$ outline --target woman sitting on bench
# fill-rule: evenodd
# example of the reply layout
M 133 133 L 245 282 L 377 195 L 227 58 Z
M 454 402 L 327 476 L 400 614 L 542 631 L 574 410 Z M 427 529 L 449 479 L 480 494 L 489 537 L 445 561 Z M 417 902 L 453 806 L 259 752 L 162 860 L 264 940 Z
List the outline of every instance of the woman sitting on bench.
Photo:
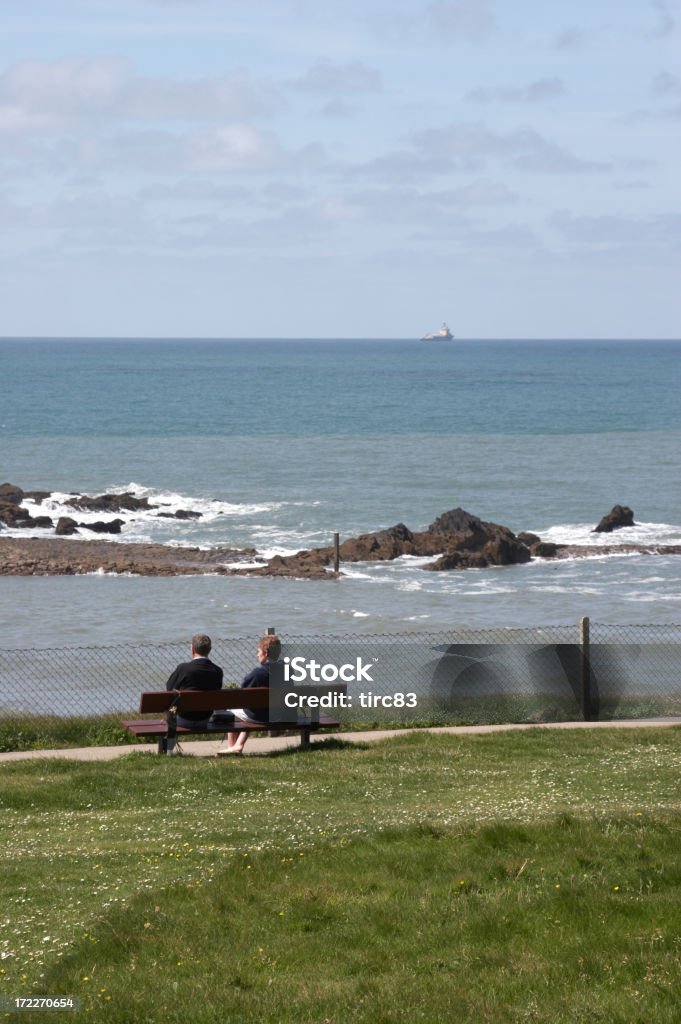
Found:
M 272 634 L 264 636 L 259 642 L 257 651 L 258 665 L 246 675 L 242 683 L 242 688 L 261 687 L 269 687 L 270 663 L 278 661 L 281 650 L 281 643 L 278 636 Z M 221 745 L 217 752 L 219 756 L 241 754 L 249 735 L 249 731 L 229 732 L 226 742 Z M 239 708 L 231 710 L 235 720 L 250 723 L 261 723 L 266 727 L 268 720 L 268 710 L 254 710 Z

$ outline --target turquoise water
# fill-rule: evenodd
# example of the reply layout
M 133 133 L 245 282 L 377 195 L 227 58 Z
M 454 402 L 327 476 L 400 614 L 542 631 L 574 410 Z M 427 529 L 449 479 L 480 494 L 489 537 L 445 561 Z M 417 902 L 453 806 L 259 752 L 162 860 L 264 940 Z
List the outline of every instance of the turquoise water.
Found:
M 130 437 L 340 436 L 471 435 L 565 435 L 678 429 L 679 424 L 680 346 L 671 342 L 483 342 L 423 343 L 403 341 L 327 342 L 302 341 L 218 342 L 198 341 L 0 342 L 2 436 Z
M 47 512 L 58 515 L 67 493 L 130 489 L 168 507 L 201 510 L 201 520 L 184 522 L 137 515 L 127 516 L 121 540 L 154 540 L 174 544 L 256 546 L 264 555 L 328 542 L 333 530 L 347 536 L 403 522 L 418 530 L 455 505 L 518 531 L 528 528 L 550 539 L 598 544 L 590 529 L 614 503 L 629 504 L 639 524 L 625 539 L 647 543 L 680 543 L 681 342 L 389 342 L 45 341 L 0 341 L 0 477 L 25 487 L 57 491 Z M 586 613 L 609 622 L 681 622 L 681 559 L 630 556 L 446 574 L 425 573 L 411 559 L 384 566 L 350 566 L 350 578 L 335 582 L 204 579 L 0 579 L 0 646 L 52 646 L 140 639 L 176 640 L 196 625 L 246 636 L 269 622 L 292 632 L 446 628 L 454 622 L 474 627 L 570 622 Z

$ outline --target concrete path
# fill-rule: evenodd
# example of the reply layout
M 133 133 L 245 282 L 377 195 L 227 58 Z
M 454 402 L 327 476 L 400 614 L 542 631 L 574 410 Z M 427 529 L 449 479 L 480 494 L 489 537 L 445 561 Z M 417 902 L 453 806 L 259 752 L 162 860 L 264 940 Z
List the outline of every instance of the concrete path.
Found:
M 681 725 L 681 718 L 653 718 L 649 719 L 605 721 L 601 722 L 573 722 L 435 727 L 421 731 L 459 735 L 472 735 L 508 731 L 535 729 L 596 729 L 658 727 Z M 156 743 L 119 746 L 75 748 L 0 753 L 0 762 L 7 762 L 34 759 L 56 758 L 81 761 L 106 761 L 134 752 L 156 753 Z M 312 743 L 321 742 L 331 737 L 353 743 L 374 742 L 404 735 L 409 729 L 337 733 L 314 735 L 310 738 Z M 282 749 L 299 747 L 300 741 L 298 736 L 250 738 L 245 749 L 245 756 L 259 755 Z M 201 757 L 214 757 L 220 744 L 218 740 L 185 742 L 181 744 L 182 754 Z

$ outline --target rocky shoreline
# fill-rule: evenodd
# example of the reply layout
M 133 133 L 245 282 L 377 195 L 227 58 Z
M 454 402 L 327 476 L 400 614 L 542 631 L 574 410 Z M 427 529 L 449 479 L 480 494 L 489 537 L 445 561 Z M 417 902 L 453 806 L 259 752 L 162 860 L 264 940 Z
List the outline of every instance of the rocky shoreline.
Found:
M 0 575 L 23 576 L 73 575 L 99 573 L 163 576 L 209 574 L 320 579 L 332 579 L 344 574 L 334 572 L 335 551 L 332 546 L 301 551 L 293 555 L 261 559 L 255 549 L 173 547 L 161 544 L 133 543 L 75 539 L 81 528 L 103 533 L 121 532 L 119 519 L 81 525 L 73 520 L 46 523 L 43 517 L 33 517 L 21 505 L 26 497 L 37 503 L 49 496 L 49 492 L 27 492 L 9 483 L 0 485 L 0 525 L 25 528 L 56 528 L 54 537 L 0 537 Z M 445 571 L 525 563 L 537 558 L 560 559 L 618 554 L 681 554 L 681 545 L 651 546 L 620 544 L 591 546 L 546 543 L 533 533 L 514 534 L 509 528 L 482 520 L 458 507 L 439 516 L 425 531 L 411 531 L 403 522 L 387 529 L 345 540 L 339 547 L 339 563 L 387 561 L 406 555 L 434 559 L 421 567 L 428 571 Z M 146 499 L 126 493 L 95 497 L 75 495 L 71 504 L 72 509 L 108 514 L 153 508 Z M 635 526 L 632 509 L 617 505 L 598 523 L 593 532 L 611 532 Z M 198 514 L 182 510 L 173 516 L 185 519 Z

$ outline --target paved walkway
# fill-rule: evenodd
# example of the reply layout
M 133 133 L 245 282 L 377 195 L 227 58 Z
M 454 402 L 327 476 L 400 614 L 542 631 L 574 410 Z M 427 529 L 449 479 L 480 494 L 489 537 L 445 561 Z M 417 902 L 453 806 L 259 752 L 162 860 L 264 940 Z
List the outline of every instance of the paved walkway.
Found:
M 458 735 L 470 735 L 519 730 L 540 729 L 592 729 L 658 727 L 681 725 L 681 718 L 653 718 L 649 719 L 605 721 L 601 722 L 573 722 L 435 727 L 420 731 Z M 41 750 L 0 753 L 0 762 L 34 759 L 56 758 L 81 761 L 100 761 L 111 760 L 133 752 L 156 753 L 157 747 L 155 743 L 102 747 L 71 748 L 58 750 Z M 331 737 L 353 743 L 374 742 L 398 736 L 404 736 L 409 730 L 400 729 L 311 735 L 311 743 L 321 742 Z M 300 741 L 298 736 L 251 738 L 246 746 L 245 755 L 251 756 L 299 746 Z M 220 744 L 218 740 L 185 742 L 181 744 L 182 753 L 200 757 L 214 757 Z

